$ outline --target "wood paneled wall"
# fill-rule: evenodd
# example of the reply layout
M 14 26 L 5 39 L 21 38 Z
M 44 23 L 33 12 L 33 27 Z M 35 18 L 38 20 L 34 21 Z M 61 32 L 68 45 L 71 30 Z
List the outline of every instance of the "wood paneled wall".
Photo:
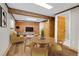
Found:
M 45 30 L 45 36 L 48 37 L 54 37 L 54 35 L 55 29 L 54 31 L 55 27 L 54 29 L 55 24 L 55 20 L 52 16 L 51 18 L 44 22 L 45 28 L 44 32 Z
M 64 16 L 58 16 L 58 37 L 57 35 L 58 39 L 57 41 L 59 42 L 63 42 L 65 38 L 65 23 L 66 17 Z
M 19 26 L 20 28 L 21 29 L 16 29 L 17 32 L 25 32 L 25 28 L 28 27 L 33 27 L 34 29 L 35 34 L 39 34 L 39 23 L 37 22 L 32 22 L 20 21 L 16 21 L 16 26 Z

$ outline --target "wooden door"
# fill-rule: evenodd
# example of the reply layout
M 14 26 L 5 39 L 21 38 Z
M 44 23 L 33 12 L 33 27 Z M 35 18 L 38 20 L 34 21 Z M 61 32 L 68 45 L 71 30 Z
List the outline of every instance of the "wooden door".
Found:
M 57 41 L 59 42 L 63 42 L 65 38 L 65 21 L 67 19 L 63 16 L 58 16 L 58 33 L 57 38 L 58 36 L 57 40 L 58 39 Z

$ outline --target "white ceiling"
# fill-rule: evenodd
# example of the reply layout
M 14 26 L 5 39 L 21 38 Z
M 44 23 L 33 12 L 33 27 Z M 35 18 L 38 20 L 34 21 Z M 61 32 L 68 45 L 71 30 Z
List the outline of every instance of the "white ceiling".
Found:
M 18 20 L 28 21 L 37 22 L 41 22 L 46 20 L 46 19 L 33 17 L 20 15 L 13 14 L 13 15 L 17 21 Z M 35 19 L 35 20 L 34 21 L 34 19 Z
M 47 9 L 40 6 L 36 5 L 32 3 L 7 3 L 7 5 L 11 8 L 13 8 L 27 11 L 36 13 L 45 15 L 50 16 L 55 16 L 53 15 L 57 13 L 65 10 L 75 6 L 78 5 L 79 5 L 79 3 L 47 3 L 52 6 L 54 7 L 51 9 Z M 24 19 L 22 15 L 22 17 L 19 17 L 19 15 L 15 16 L 17 15 L 14 15 L 17 20 L 18 18 L 18 20 L 22 18 L 23 19 Z
M 51 9 L 47 9 L 39 6 L 32 3 L 8 3 L 8 5 L 9 7 L 18 9 L 28 11 L 37 13 L 49 16 L 53 16 L 54 14 L 64 10 L 68 9 L 77 5 L 79 5 L 79 3 L 47 3 L 52 6 L 54 7 Z

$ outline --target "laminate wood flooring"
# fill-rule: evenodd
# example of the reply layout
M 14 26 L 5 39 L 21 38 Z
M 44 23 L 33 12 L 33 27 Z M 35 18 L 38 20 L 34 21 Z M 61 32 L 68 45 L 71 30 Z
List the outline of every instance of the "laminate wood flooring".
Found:
M 27 47 L 26 48 L 24 52 L 24 43 L 16 43 L 18 44 L 13 44 L 9 50 L 6 56 L 31 56 L 31 48 Z M 63 48 L 63 54 L 59 55 L 60 54 L 53 54 L 52 52 L 52 55 L 50 51 L 49 52 L 49 56 L 77 56 L 78 53 L 71 50 L 65 46 Z M 48 49 L 50 50 L 50 48 Z

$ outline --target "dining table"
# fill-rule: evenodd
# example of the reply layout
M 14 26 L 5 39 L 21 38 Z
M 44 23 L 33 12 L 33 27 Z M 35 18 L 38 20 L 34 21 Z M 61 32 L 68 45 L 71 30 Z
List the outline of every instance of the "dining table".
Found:
M 33 39 L 32 37 L 32 42 L 36 44 L 37 48 L 38 46 L 43 47 L 48 47 L 51 41 L 53 42 L 53 38 L 51 37 L 42 37 L 44 38 L 40 37 L 34 37 Z
M 43 38 L 39 36 L 36 36 L 29 39 L 25 37 L 25 40 L 24 40 L 24 51 L 25 51 L 26 46 L 28 45 L 28 43 L 31 44 L 31 43 L 34 43 L 33 47 L 41 47 L 41 48 L 47 48 L 50 47 L 50 45 L 54 44 L 55 42 L 54 42 L 54 38 L 53 37 L 43 37 Z M 31 43 L 28 42 L 31 42 Z M 29 41 L 27 42 L 27 41 Z

